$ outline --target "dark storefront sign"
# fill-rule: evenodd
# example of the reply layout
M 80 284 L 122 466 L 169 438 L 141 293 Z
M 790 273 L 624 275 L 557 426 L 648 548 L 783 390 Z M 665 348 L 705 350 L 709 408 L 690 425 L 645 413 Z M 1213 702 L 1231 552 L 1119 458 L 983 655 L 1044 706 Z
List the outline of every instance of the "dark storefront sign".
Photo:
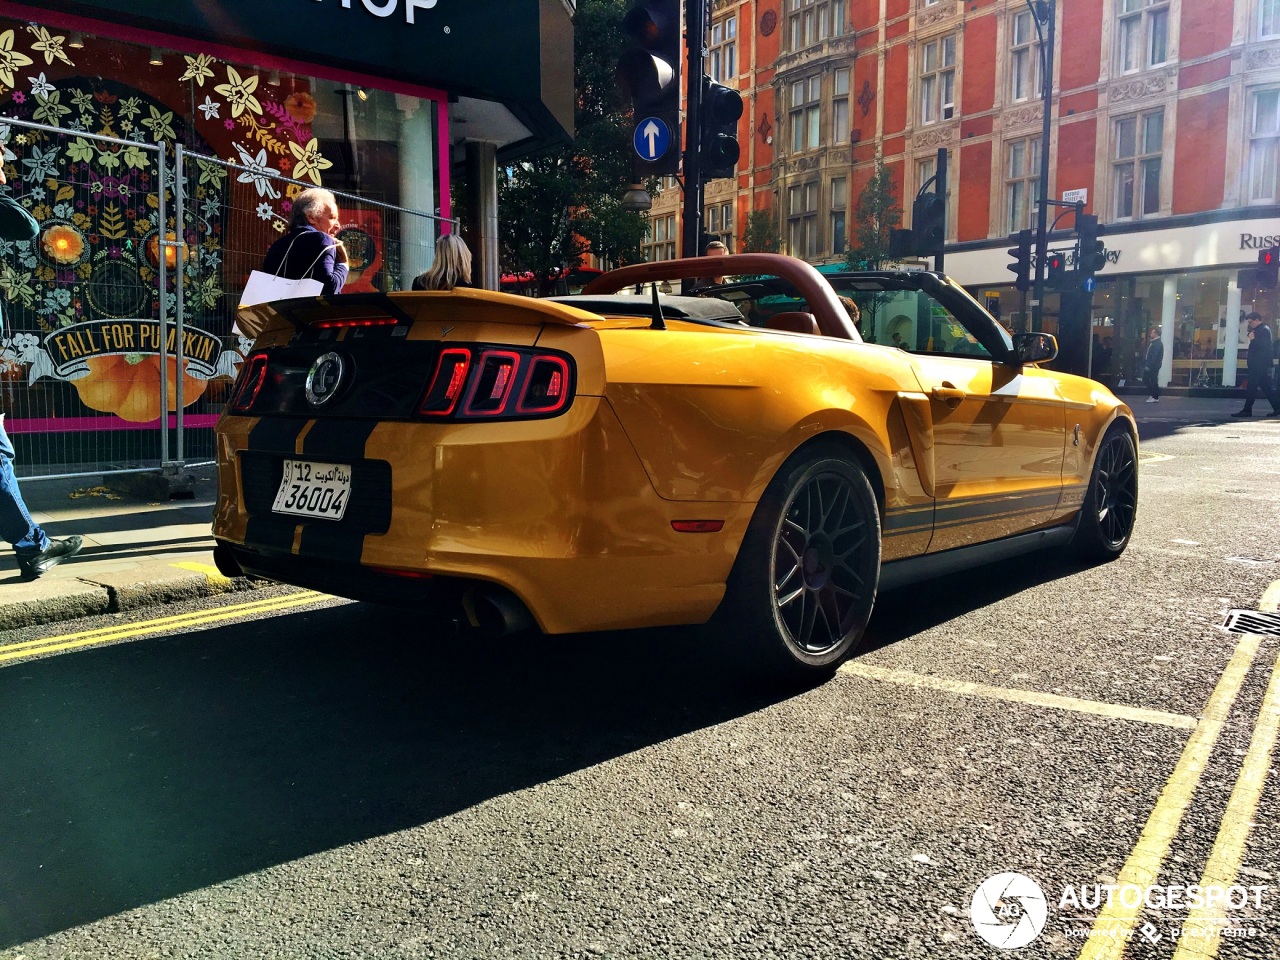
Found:
M 78 0 L 57 5 L 60 12 L 128 25 L 136 29 L 174 35 L 442 90 L 454 94 L 504 103 L 543 142 L 563 138 L 572 131 L 573 107 L 572 22 L 564 0 L 181 0 Z M 31 19 L 49 15 L 32 7 Z

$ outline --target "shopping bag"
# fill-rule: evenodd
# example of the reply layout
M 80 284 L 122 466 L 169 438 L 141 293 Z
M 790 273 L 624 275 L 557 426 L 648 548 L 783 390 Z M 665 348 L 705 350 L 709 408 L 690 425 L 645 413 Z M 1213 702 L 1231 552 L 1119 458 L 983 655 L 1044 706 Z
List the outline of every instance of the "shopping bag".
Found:
M 320 281 L 309 278 L 295 280 L 261 271 L 254 270 L 250 274 L 244 290 L 240 298 L 239 306 L 243 307 L 278 300 L 302 297 L 312 297 L 322 295 L 323 285 Z

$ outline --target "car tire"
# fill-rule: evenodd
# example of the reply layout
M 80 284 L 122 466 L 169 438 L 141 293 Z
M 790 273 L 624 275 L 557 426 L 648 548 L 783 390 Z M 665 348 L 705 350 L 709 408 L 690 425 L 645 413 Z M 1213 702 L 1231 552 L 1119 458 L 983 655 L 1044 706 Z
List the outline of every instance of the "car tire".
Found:
M 1123 553 L 1131 537 L 1136 515 L 1138 488 L 1138 468 L 1136 447 L 1129 431 L 1118 425 L 1112 427 L 1104 436 L 1094 460 L 1094 466 L 1076 532 L 1070 545 L 1077 558 L 1098 564 L 1116 559 Z
M 728 629 L 721 638 L 735 654 L 748 653 L 737 665 L 766 678 L 787 681 L 820 680 L 830 675 L 858 644 L 870 618 L 878 586 L 881 552 L 881 524 L 875 496 L 862 467 L 826 449 L 794 455 L 770 482 L 756 510 L 735 563 L 721 609 L 720 626 Z

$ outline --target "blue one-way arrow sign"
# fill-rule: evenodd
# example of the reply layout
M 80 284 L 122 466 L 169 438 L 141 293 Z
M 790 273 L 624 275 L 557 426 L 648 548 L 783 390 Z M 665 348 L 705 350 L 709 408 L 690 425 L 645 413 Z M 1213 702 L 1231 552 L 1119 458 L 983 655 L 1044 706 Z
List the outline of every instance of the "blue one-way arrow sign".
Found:
M 654 162 L 666 154 L 671 144 L 671 134 L 668 125 L 659 118 L 650 117 L 643 119 L 637 124 L 633 138 L 634 149 L 642 160 Z

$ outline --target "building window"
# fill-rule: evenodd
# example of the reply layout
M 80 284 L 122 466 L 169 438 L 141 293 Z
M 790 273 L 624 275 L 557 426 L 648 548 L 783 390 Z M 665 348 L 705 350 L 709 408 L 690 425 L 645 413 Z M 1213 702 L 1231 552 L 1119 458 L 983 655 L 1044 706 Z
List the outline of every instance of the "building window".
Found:
M 736 16 L 730 16 L 712 24 L 709 52 L 709 72 L 714 81 L 721 82 L 737 76 L 736 55 Z
M 1280 0 L 1259 0 L 1258 9 L 1259 13 L 1258 20 L 1258 37 L 1262 39 L 1280 36 Z
M 1249 202 L 1262 202 L 1273 203 L 1280 194 L 1278 187 L 1278 154 L 1280 150 L 1280 88 L 1254 92 L 1251 97 L 1248 119 L 1250 136 L 1248 154 L 1248 168 L 1246 176 Z
M 1113 172 L 1114 194 L 1114 216 L 1118 219 L 1126 218 L 1133 219 L 1160 212 L 1161 157 L 1163 150 L 1163 110 L 1118 119 L 1115 124 L 1115 146 Z
M 839 144 L 847 142 L 850 134 L 849 119 L 849 91 L 850 71 L 846 69 L 837 69 L 834 73 L 834 93 L 832 115 L 832 144 Z
M 788 187 L 788 233 L 789 251 L 791 255 L 803 258 L 811 258 L 816 256 L 818 251 L 817 226 L 818 186 L 816 182 Z
M 791 51 L 795 52 L 814 45 L 830 37 L 841 36 L 845 31 L 847 0 L 788 0 L 788 35 Z
M 792 134 L 792 152 L 799 152 L 817 148 L 820 144 L 820 99 L 821 79 L 818 75 L 792 83 L 791 88 L 791 106 L 790 119 Z
M 733 245 L 732 241 L 734 222 L 732 201 L 708 206 L 704 211 L 704 219 L 705 231 L 708 241 L 712 239 L 718 239 L 725 243 L 727 248 L 732 252 Z
M 847 201 L 847 182 L 845 178 L 836 178 L 831 181 L 831 189 L 830 193 L 831 201 L 830 223 L 831 231 L 831 250 L 834 255 L 839 255 L 843 253 L 847 244 L 846 229 Z
M 1007 146 L 1006 187 L 1006 232 L 1010 234 L 1032 226 L 1039 197 L 1040 137 L 1011 141 Z
M 1124 73 L 1134 72 L 1147 69 L 1166 63 L 1169 58 L 1168 44 L 1169 0 L 1118 0 L 1119 21 L 1117 34 L 1119 70 Z
M 655 261 L 675 259 L 677 234 L 674 214 L 651 217 L 647 228 L 645 241 L 642 247 L 645 261 Z
M 952 35 L 923 44 L 920 77 L 920 116 L 922 125 L 952 119 L 954 112 L 956 38 Z
M 1014 14 L 1012 26 L 1010 94 L 1012 102 L 1023 101 L 1039 96 L 1041 92 L 1041 62 L 1042 46 L 1038 41 L 1034 18 L 1030 12 L 1025 11 Z

